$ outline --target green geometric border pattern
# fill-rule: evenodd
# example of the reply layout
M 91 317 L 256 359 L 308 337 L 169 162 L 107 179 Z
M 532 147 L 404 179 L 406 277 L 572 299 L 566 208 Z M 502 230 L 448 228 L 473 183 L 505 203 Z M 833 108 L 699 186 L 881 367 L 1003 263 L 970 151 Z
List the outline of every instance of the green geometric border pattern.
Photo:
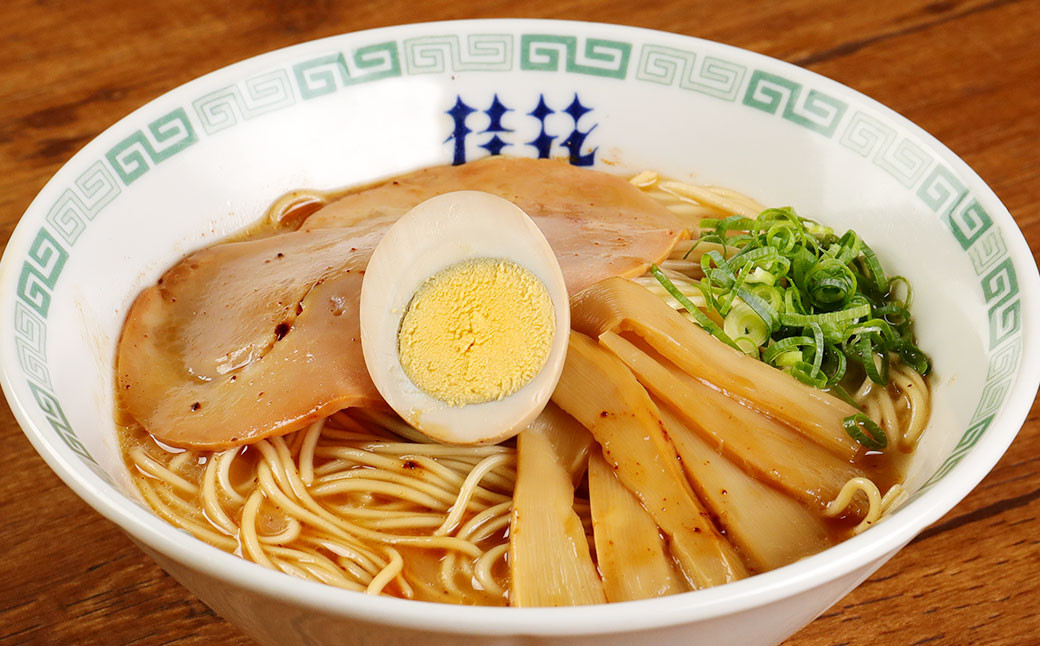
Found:
M 394 41 L 377 43 L 356 49 L 349 56 L 341 52 L 336 52 L 301 62 L 293 65 L 293 73 L 302 99 L 310 99 L 332 93 L 342 88 L 386 78 L 402 76 L 398 44 Z
M 680 88 L 731 101 L 737 97 L 746 72 L 746 67 L 709 56 L 698 56 L 695 51 L 647 44 L 642 47 L 635 77 L 640 80 L 665 85 L 674 85 L 677 79 Z
M 177 108 L 149 124 L 147 129 L 137 130 L 108 151 L 106 157 L 124 184 L 128 186 L 149 171 L 152 166 L 166 160 L 199 140 L 184 108 Z
M 626 78 L 632 47 L 632 43 L 592 38 L 584 38 L 584 47 L 578 47 L 578 37 L 540 34 L 523 34 L 520 40 L 520 70 L 561 71 L 622 79 Z
M 1022 355 L 1021 304 L 1017 280 L 1002 234 L 956 174 L 946 164 L 882 119 L 860 109 L 851 109 L 843 100 L 772 71 L 752 68 L 698 51 L 650 43 L 636 43 L 579 36 L 501 33 L 429 36 L 371 43 L 349 51 L 333 51 L 265 72 L 208 93 L 128 134 L 94 162 L 52 204 L 29 249 L 19 276 L 14 317 L 16 355 L 36 403 L 62 441 L 105 480 L 109 480 L 75 434 L 53 390 L 46 360 L 46 324 L 52 295 L 74 245 L 93 220 L 121 194 L 123 188 L 145 176 L 151 168 L 200 141 L 239 124 L 359 84 L 408 75 L 524 70 L 586 75 L 624 80 L 633 69 L 633 80 L 688 91 L 755 109 L 837 141 L 839 145 L 871 162 L 909 190 L 944 223 L 970 259 L 990 314 L 990 361 L 982 395 L 968 427 L 953 452 L 925 484 L 926 489 L 947 474 L 980 439 L 1007 396 Z
M 251 77 L 246 80 L 206 94 L 193 102 L 195 113 L 207 134 L 211 135 L 257 116 L 293 105 L 296 101 L 287 70 L 279 69 Z
M 787 120 L 828 137 L 832 136 L 847 110 L 847 103 L 810 87 L 807 92 L 801 84 L 778 75 L 759 70 L 754 70 L 743 98 L 744 105 L 772 114 L 781 113 L 783 118 Z
M 407 73 L 414 75 L 436 73 L 474 71 L 508 71 L 513 69 L 514 46 L 512 34 L 471 34 L 461 37 L 456 34 L 440 36 L 426 36 L 407 39 L 403 41 L 403 47 Z

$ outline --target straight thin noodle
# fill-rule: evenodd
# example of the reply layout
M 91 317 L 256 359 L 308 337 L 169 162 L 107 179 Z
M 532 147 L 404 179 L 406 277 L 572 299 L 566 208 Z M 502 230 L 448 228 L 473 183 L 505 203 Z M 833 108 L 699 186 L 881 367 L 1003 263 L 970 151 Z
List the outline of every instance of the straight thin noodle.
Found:
M 439 527 L 442 522 L 442 518 L 431 518 L 414 517 L 410 518 L 361 519 L 353 521 L 357 524 L 368 529 L 380 531 L 395 530 L 411 530 L 415 531 L 431 529 Z
M 676 202 L 664 204 L 665 208 L 692 227 L 703 218 L 703 207 L 691 204 Z
M 892 398 L 886 388 L 878 388 L 875 400 L 879 407 L 881 425 L 884 430 L 895 434 L 899 434 L 901 442 L 902 435 L 901 430 L 901 426 L 898 420 Z
M 174 473 L 178 473 L 187 464 L 197 457 L 192 451 L 184 451 L 177 454 L 167 463 L 166 468 Z
M 462 594 L 460 590 L 454 595 L 445 591 L 442 581 L 436 580 L 427 580 L 426 578 L 416 576 L 405 569 L 402 573 L 402 577 L 407 581 L 417 590 L 421 591 L 424 596 L 437 602 L 449 604 L 458 604 L 462 598 Z
M 198 487 L 170 470 L 146 454 L 140 446 L 131 450 L 130 455 L 135 465 L 144 472 L 168 484 L 173 488 L 191 496 L 197 495 Z
M 356 480 L 379 481 L 391 485 L 409 487 L 413 489 L 412 496 L 395 496 L 404 499 L 411 499 L 417 504 L 440 510 L 447 508 L 455 498 L 455 494 L 449 489 L 451 485 L 434 478 L 428 481 L 406 475 L 399 469 L 391 471 L 379 468 L 369 468 L 367 469 L 355 469 L 327 476 L 311 488 L 311 494 L 317 496 L 357 489 L 357 485 L 348 484 Z M 427 497 L 421 501 L 416 499 L 419 495 Z M 486 496 L 493 495 L 487 492 Z
M 881 514 L 882 517 L 890 513 L 898 508 L 908 500 L 910 496 L 909 493 L 902 484 L 893 484 L 882 498 L 881 507 L 882 507 Z
M 378 468 L 389 469 L 401 468 L 402 463 L 399 457 L 388 457 L 369 450 L 346 446 L 318 446 L 315 451 L 315 455 L 322 458 L 350 461 L 356 464 L 362 464 Z
M 168 486 L 164 486 L 160 485 L 155 487 L 155 491 L 159 498 L 164 501 L 168 508 L 175 511 L 189 521 L 194 523 L 205 518 L 200 518 L 199 509 L 188 500 L 178 495 L 177 492 Z
M 672 250 L 670 257 L 676 257 L 681 258 L 686 256 L 693 248 L 702 246 L 708 244 L 696 238 L 681 240 L 677 241 Z
M 503 493 L 511 493 L 514 487 L 516 478 L 515 457 L 514 452 L 514 459 L 506 462 L 489 472 L 482 482 L 491 488 Z M 483 458 L 478 457 L 472 460 L 466 461 L 449 458 L 440 458 L 435 461 L 454 472 L 460 484 L 465 477 Z M 433 458 L 425 458 L 431 460 Z
M 405 571 L 403 568 L 394 579 L 394 581 L 397 585 L 402 597 L 408 599 L 414 599 L 415 597 L 414 590 L 405 576 Z
M 387 430 L 399 436 L 419 444 L 426 444 L 433 443 L 431 439 L 422 434 L 403 422 L 388 414 L 368 409 L 352 409 L 356 414 L 372 424 Z
M 293 457 L 288 448 L 283 437 L 275 437 L 270 441 L 278 457 L 282 471 L 285 473 L 289 486 L 298 499 L 302 501 L 307 495 L 307 487 L 300 477 L 296 462 Z
M 468 538 L 485 523 L 490 521 L 497 517 L 503 517 L 508 518 L 511 513 L 512 505 L 512 500 L 491 507 L 475 515 L 464 523 L 457 533 L 457 536 Z M 476 543 L 483 539 L 475 539 Z
M 369 580 L 385 567 L 386 563 L 375 551 L 360 543 L 355 544 L 344 541 L 336 536 L 320 535 L 305 536 L 304 542 L 316 548 L 325 549 L 340 557 L 348 559 L 356 564 L 366 572 Z
M 339 556 L 348 555 L 348 561 L 356 562 L 356 566 L 345 566 L 340 562 L 335 564 L 322 557 L 325 567 L 334 566 L 342 568 L 348 573 L 353 575 L 356 581 L 361 581 L 365 584 L 371 578 L 372 574 L 366 574 L 364 567 L 366 563 L 374 570 L 379 570 L 367 557 L 355 550 L 348 550 L 343 548 L 341 542 L 335 545 L 340 549 L 333 549 L 326 543 L 317 544 L 328 549 Z M 270 544 L 266 548 L 262 545 L 253 545 L 255 550 L 258 546 L 261 552 L 266 551 L 286 558 L 290 556 L 298 560 L 302 558 L 301 554 L 310 553 L 316 559 L 318 555 L 312 550 L 304 550 L 296 548 L 284 548 Z M 303 545 L 313 544 L 312 541 L 303 540 Z M 359 583 L 355 589 L 361 590 L 365 587 Z M 251 534 L 256 537 L 255 528 Z M 258 542 L 264 543 L 261 537 Z
M 488 539 L 497 532 L 507 528 L 510 522 L 510 514 L 505 514 L 497 517 L 481 526 L 477 531 L 468 537 L 471 540 L 478 543 Z
M 866 415 L 876 422 L 880 419 L 880 405 L 876 396 L 866 399 L 864 407 Z
M 325 417 L 311 424 L 303 435 L 298 459 L 300 465 L 299 469 L 301 479 L 305 485 L 311 485 L 314 480 L 314 453 L 320 435 L 325 424 Z
M 355 562 L 348 558 L 337 556 L 336 560 L 337 564 L 357 580 L 363 582 L 365 585 L 373 579 L 373 575 L 364 570 Z
M 305 433 L 304 431 L 296 431 L 280 437 L 286 442 L 291 456 L 295 458 L 298 457 L 301 449 Z
M 468 472 L 475 466 L 475 462 L 471 464 L 446 458 L 436 459 L 425 456 L 402 456 L 402 460 L 407 459 L 412 461 L 426 470 L 439 476 L 445 484 L 449 486 L 451 491 L 457 491 L 462 485 Z
M 674 181 L 662 181 L 657 185 L 661 190 L 681 199 L 712 207 L 731 214 L 737 214 L 752 218 L 756 217 L 759 212 L 739 202 L 718 194 L 706 188 Z
M 345 461 L 339 460 L 329 460 L 319 466 L 315 467 L 314 472 L 316 479 L 324 477 L 351 469 L 353 466 Z
M 272 564 L 271 568 L 293 577 L 305 580 L 309 580 L 313 581 L 314 577 L 307 571 L 297 566 L 279 559 L 276 559 Z
M 497 596 L 501 597 L 505 595 L 505 590 L 495 579 L 491 571 L 495 563 L 504 557 L 508 549 L 508 544 L 501 544 L 489 550 L 476 561 L 474 568 L 474 575 L 477 580 L 483 586 L 485 590 Z
M 900 365 L 893 373 L 893 380 L 907 399 L 909 409 L 901 446 L 902 450 L 912 450 L 916 445 L 925 426 L 930 413 L 930 396 L 926 382 L 915 370 Z
M 382 511 L 390 512 L 411 511 L 415 509 L 415 505 L 406 501 L 398 500 L 386 500 L 382 501 L 372 501 L 367 505 L 371 508 L 376 508 Z M 331 507 L 332 503 L 327 506 Z
M 267 465 L 272 477 L 280 489 L 293 499 L 298 500 L 295 492 L 289 482 L 281 457 L 268 439 L 257 441 L 253 446 L 259 451 L 262 459 L 261 462 Z
M 219 468 L 218 460 L 216 455 L 211 455 L 207 463 L 203 476 L 203 482 L 200 496 L 204 512 L 208 520 L 232 536 L 237 534 L 238 529 L 236 525 L 226 513 L 220 501 L 217 489 L 218 472 Z
M 496 455 L 487 458 L 475 467 L 467 477 L 460 490 L 456 501 L 450 509 L 449 513 L 442 526 L 435 531 L 434 535 L 444 536 L 448 534 L 455 529 L 461 521 L 476 488 L 482 478 L 490 471 L 500 464 L 507 460 L 510 456 Z
M 261 543 L 271 545 L 283 545 L 297 540 L 301 534 L 302 530 L 302 525 L 297 519 L 291 516 L 286 516 L 286 528 L 276 534 L 268 535 L 257 534 L 258 539 Z
M 351 580 L 344 575 L 344 571 L 338 564 L 315 552 L 308 550 L 272 546 L 267 548 L 273 560 L 293 561 L 300 567 L 310 572 L 323 582 L 335 586 L 359 591 L 364 589 L 363 585 Z
M 334 523 L 329 522 L 320 516 L 303 507 L 298 503 L 288 498 L 284 492 L 275 481 L 269 464 L 263 462 L 258 467 L 257 476 L 260 487 L 257 491 L 267 495 L 270 500 L 284 512 L 294 517 L 334 536 L 340 536 L 349 540 L 356 539 L 353 535 L 343 528 Z
M 370 582 L 365 591 L 367 594 L 374 595 L 380 594 L 385 586 L 398 576 L 403 569 L 403 560 L 398 551 L 388 547 L 386 550 L 390 557 L 390 561 L 384 569 Z
M 675 272 L 684 276 L 689 280 L 695 276 L 699 276 L 702 272 L 702 267 L 700 263 L 689 260 L 681 259 L 668 259 L 659 263 L 659 268 L 663 270 L 667 270 L 671 272 Z
M 449 553 L 441 561 L 441 566 L 439 576 L 440 581 L 442 585 L 454 598 L 459 599 L 464 598 L 465 595 L 456 583 L 459 578 L 465 579 L 469 577 L 472 569 L 472 561 L 468 560 L 460 560 L 458 554 L 454 553 Z M 474 561 L 485 553 L 482 550 L 481 553 L 473 558 Z
M 318 581 L 330 585 L 354 591 L 363 591 L 364 587 L 353 583 L 345 578 L 332 578 L 328 576 L 328 570 L 320 569 L 312 564 L 304 563 L 298 561 L 294 563 L 287 559 L 274 559 L 276 569 L 280 570 L 284 573 L 294 577 L 312 581 Z
M 458 573 L 458 559 L 457 555 L 453 553 L 449 553 L 442 558 L 439 574 L 440 581 L 444 589 L 456 597 L 461 597 L 463 594 L 460 588 L 456 585 L 455 578 Z
M 374 442 L 360 445 L 360 447 L 370 451 L 377 451 L 384 454 L 405 455 L 423 455 L 433 457 L 469 455 L 478 455 L 482 457 L 503 453 L 512 453 L 514 449 L 495 445 L 468 447 L 460 447 L 445 445 L 428 444 L 424 445 L 398 442 Z
M 331 570 L 311 563 L 301 563 L 301 568 L 305 571 L 311 574 L 311 579 L 315 579 L 322 583 L 344 589 L 355 591 L 363 591 L 364 587 L 357 584 L 341 574 L 343 570 L 337 566 L 335 570 Z
M 364 519 L 393 518 L 407 518 L 411 517 L 432 518 L 442 519 L 445 513 L 409 510 L 389 510 L 381 507 L 376 509 L 355 507 L 345 504 L 341 505 L 337 504 L 327 504 L 327 508 L 358 518 Z
M 436 499 L 424 492 L 408 486 L 408 483 L 392 482 L 370 478 L 355 477 L 326 483 L 315 487 L 311 494 L 318 497 L 356 492 L 372 493 L 408 501 L 415 504 L 435 509 L 447 509 L 447 504 Z
M 268 495 L 274 497 L 274 501 L 286 511 L 308 519 L 310 523 L 316 521 L 320 526 L 336 528 L 352 537 L 361 537 L 382 543 L 408 545 L 431 549 L 447 549 L 459 551 L 476 557 L 481 551 L 478 547 L 469 542 L 445 536 L 414 537 L 393 535 L 366 529 L 329 514 L 308 495 L 302 502 L 305 507 L 290 500 L 277 486 L 268 467 L 265 463 L 258 473 L 261 486 Z
M 861 492 L 865 494 L 869 503 L 869 508 L 865 516 L 853 530 L 857 534 L 872 526 L 882 515 L 882 497 L 876 484 L 870 479 L 863 477 L 853 477 L 845 484 L 836 497 L 823 512 L 824 516 L 833 518 L 839 515 L 848 508 L 856 493 Z
M 714 185 L 706 188 L 717 195 L 743 205 L 749 210 L 756 214 L 766 210 L 765 206 L 746 194 L 727 187 Z
M 388 439 L 367 431 L 359 432 L 330 427 L 327 423 L 321 437 L 321 441 L 354 442 L 364 442 L 366 443 L 384 441 Z
M 370 432 L 353 419 L 346 411 L 350 409 L 345 409 L 332 414 L 329 419 L 329 423 L 346 430 L 360 434 L 370 434 Z
M 653 170 L 645 169 L 629 179 L 630 183 L 640 188 L 645 188 L 653 186 L 659 179 L 659 173 Z
M 187 531 L 197 539 L 205 541 L 218 548 L 228 552 L 232 551 L 238 546 L 233 540 L 191 520 L 186 515 L 173 511 L 162 499 L 157 491 L 157 487 L 153 486 L 150 481 L 143 479 L 138 479 L 138 486 L 143 498 L 158 515 L 171 524 Z
M 700 221 L 706 218 L 713 218 L 726 214 L 712 207 L 682 202 L 675 202 L 664 205 L 667 209 L 677 216 L 688 221 L 692 225 L 691 228 L 698 229 Z
M 401 456 L 400 460 L 410 460 L 428 470 L 437 474 L 452 485 L 452 489 L 456 490 L 463 482 L 469 471 L 479 462 L 481 458 L 475 458 L 469 461 L 445 457 L 437 458 L 421 455 L 412 455 L 408 456 Z
M 234 448 L 218 454 L 216 459 L 217 465 L 217 480 L 223 493 L 236 505 L 240 505 L 244 504 L 246 497 L 236 490 L 230 480 L 230 469 L 234 460 L 240 453 L 240 449 Z
M 269 568 L 275 567 L 271 560 L 267 557 L 257 535 L 256 526 L 258 511 L 264 495 L 262 489 L 256 489 L 249 497 L 243 507 L 239 537 L 242 545 L 244 554 L 254 561 Z
M 464 476 L 459 473 L 445 467 L 434 460 L 420 456 L 402 456 L 398 459 L 388 458 L 366 451 L 345 447 L 338 447 L 334 449 L 319 449 L 319 454 L 323 457 L 348 458 L 377 468 L 365 472 L 375 478 L 406 482 L 447 503 L 455 498 L 454 492 L 464 481 Z M 401 472 L 407 459 L 426 468 L 432 480 L 420 480 Z M 316 483 L 312 493 L 328 483 L 347 478 L 361 477 L 348 470 L 341 471 L 321 477 Z M 476 497 L 498 500 L 501 495 L 481 488 L 476 493 Z M 498 483 L 504 482 L 501 477 L 493 477 Z

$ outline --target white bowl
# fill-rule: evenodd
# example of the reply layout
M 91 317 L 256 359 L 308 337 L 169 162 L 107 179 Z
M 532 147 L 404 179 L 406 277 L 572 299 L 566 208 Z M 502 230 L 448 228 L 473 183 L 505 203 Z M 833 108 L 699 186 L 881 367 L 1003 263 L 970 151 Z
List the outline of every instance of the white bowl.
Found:
M 970 168 L 929 135 L 878 103 L 823 77 L 769 58 L 707 41 L 627 27 L 569 22 L 502 20 L 411 25 L 338 36 L 280 50 L 219 70 L 162 96 L 111 127 L 72 158 L 41 191 L 17 226 L 0 263 L 0 314 L 7 331 L 0 340 L 3 390 L 26 435 L 57 474 L 88 503 L 122 528 L 169 572 L 220 614 L 266 644 L 669 643 L 776 643 L 806 624 L 962 499 L 996 463 L 1021 426 L 1040 382 L 1040 279 L 1028 248 L 1008 211 Z M 787 567 L 721 587 L 649 601 L 562 609 L 470 608 L 371 597 L 291 578 L 219 551 L 162 522 L 139 501 L 120 459 L 112 416 L 114 347 L 133 296 L 185 253 L 218 240 L 257 219 L 267 204 L 287 189 L 357 184 L 421 167 L 483 156 L 498 150 L 527 157 L 546 152 L 621 173 L 651 168 L 679 178 L 731 186 L 772 205 L 794 205 L 801 213 L 840 228 L 853 227 L 872 244 L 886 267 L 913 281 L 919 344 L 934 357 L 934 415 L 908 474 L 911 502 L 863 535 Z

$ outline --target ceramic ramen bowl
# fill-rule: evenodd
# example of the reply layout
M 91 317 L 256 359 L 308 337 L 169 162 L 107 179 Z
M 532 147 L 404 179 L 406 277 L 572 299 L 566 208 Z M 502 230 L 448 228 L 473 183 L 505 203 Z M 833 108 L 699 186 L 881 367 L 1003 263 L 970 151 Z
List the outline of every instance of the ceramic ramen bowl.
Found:
M 657 644 L 776 643 L 819 615 L 964 497 L 990 470 L 1016 435 L 1034 398 L 1040 374 L 1040 282 L 1030 251 L 1006 208 L 971 169 L 935 139 L 887 108 L 835 82 L 779 61 L 716 43 L 635 28 L 571 22 L 504 20 L 418 24 L 343 35 L 279 50 L 224 68 L 171 91 L 115 124 L 76 154 L 48 183 L 26 212 L 6 248 L 0 268 L 0 307 L 3 390 L 25 434 L 56 473 L 98 512 L 117 524 L 172 575 L 221 615 L 263 644 Z M 181 256 L 250 225 L 279 194 L 299 187 L 330 188 L 364 183 L 426 166 L 463 162 L 494 154 L 569 158 L 572 163 L 625 174 L 651 168 L 678 179 L 729 186 L 771 205 L 788 205 L 839 230 L 853 228 L 874 247 L 885 267 L 912 280 L 919 345 L 934 358 L 934 413 L 906 477 L 911 501 L 865 533 L 792 565 L 718 588 L 611 606 L 533 609 L 447 606 L 367 596 L 288 577 L 217 550 L 157 518 L 134 492 L 118 448 L 113 420 L 113 357 L 121 326 L 133 297 Z

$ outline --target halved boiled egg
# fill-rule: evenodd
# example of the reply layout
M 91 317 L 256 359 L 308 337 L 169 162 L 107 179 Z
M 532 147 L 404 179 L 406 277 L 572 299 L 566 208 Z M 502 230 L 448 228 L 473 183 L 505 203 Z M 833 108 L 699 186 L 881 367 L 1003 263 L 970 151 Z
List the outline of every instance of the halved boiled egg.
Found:
M 434 197 L 413 208 L 393 225 L 375 249 L 366 270 L 360 297 L 360 324 L 362 348 L 368 371 L 379 393 L 404 420 L 429 437 L 445 443 L 471 445 L 497 443 L 519 432 L 541 412 L 556 386 L 562 370 L 570 325 L 568 297 L 561 269 L 550 246 L 537 226 L 519 207 L 500 197 L 479 191 L 457 191 Z

